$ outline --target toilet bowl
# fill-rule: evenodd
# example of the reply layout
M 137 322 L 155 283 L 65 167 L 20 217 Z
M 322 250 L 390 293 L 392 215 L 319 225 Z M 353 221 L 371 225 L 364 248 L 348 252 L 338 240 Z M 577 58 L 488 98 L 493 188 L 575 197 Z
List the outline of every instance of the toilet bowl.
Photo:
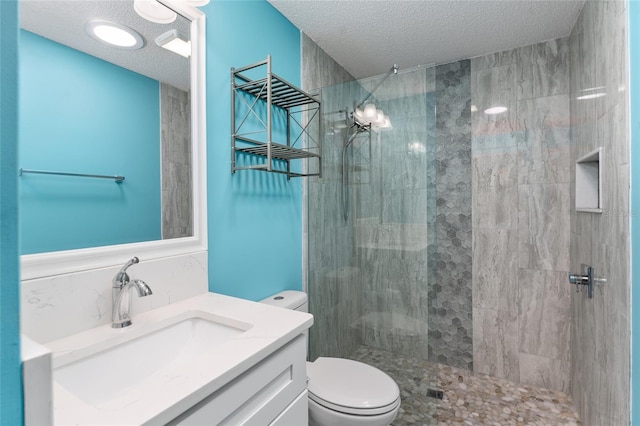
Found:
M 394 380 L 381 370 L 361 362 L 341 358 L 321 357 L 313 362 L 307 362 L 309 421 L 310 425 L 340 425 L 385 426 L 390 424 L 397 416 L 400 406 L 400 391 Z M 276 294 L 261 302 L 284 308 L 308 312 L 307 295 L 303 292 L 289 290 Z

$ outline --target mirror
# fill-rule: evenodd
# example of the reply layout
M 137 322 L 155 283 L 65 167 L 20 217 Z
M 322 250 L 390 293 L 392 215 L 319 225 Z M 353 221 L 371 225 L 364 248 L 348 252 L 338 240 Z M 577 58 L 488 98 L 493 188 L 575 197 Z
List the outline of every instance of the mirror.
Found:
M 134 10 L 133 0 L 22 0 L 20 4 L 20 131 L 22 275 L 25 279 L 118 264 L 131 253 L 146 259 L 206 249 L 205 204 L 206 159 L 204 137 L 204 13 L 180 1 L 159 0 L 178 14 L 174 22 L 164 24 L 152 23 L 140 17 Z M 113 22 L 135 30 L 143 42 L 141 49 L 127 49 L 110 46 L 90 36 L 86 30 L 97 20 Z M 177 37 L 191 42 L 191 57 L 187 59 L 160 46 L 168 38 Z M 124 176 L 120 182 L 114 176 Z
M 27 254 L 192 236 L 191 168 L 190 155 L 189 59 L 159 46 L 157 41 L 165 34 L 179 34 L 182 40 L 189 41 L 189 21 L 181 15 L 168 24 L 153 23 L 139 16 L 132 1 L 28 1 L 21 2 L 20 59 L 20 160 L 22 171 L 20 195 L 21 252 Z M 138 46 L 124 48 L 105 43 L 92 32 L 95 27 L 103 28 L 108 21 L 138 37 Z M 124 176 L 117 181 L 69 174 Z

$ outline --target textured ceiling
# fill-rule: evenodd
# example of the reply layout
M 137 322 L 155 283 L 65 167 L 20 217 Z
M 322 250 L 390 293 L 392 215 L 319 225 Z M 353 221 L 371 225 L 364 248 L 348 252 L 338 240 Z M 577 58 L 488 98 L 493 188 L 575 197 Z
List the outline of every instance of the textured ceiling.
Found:
M 361 78 L 386 73 L 395 62 L 401 69 L 427 64 L 440 64 L 514 48 L 569 35 L 585 0 L 558 0 L 554 1 L 520 0 L 433 1 L 383 0 L 268 0 L 289 20 L 312 39 L 356 78 Z
M 155 43 L 155 37 L 175 28 L 185 39 L 190 36 L 190 22 L 180 15 L 172 24 L 156 24 L 139 17 L 133 8 L 133 0 L 20 0 L 20 13 L 21 27 L 34 33 L 154 79 L 184 90 L 189 90 L 190 63 L 188 59 L 159 47 Z M 86 22 L 95 19 L 100 19 L 120 23 L 138 31 L 146 41 L 144 47 L 138 50 L 127 50 L 110 47 L 91 38 L 84 30 Z

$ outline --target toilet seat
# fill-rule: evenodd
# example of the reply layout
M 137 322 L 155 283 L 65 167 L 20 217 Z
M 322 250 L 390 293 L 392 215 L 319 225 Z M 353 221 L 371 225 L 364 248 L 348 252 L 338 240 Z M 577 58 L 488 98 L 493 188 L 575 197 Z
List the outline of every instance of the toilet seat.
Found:
M 307 363 L 307 374 L 309 378 L 308 389 L 309 398 L 320 405 L 335 411 L 356 416 L 372 416 L 384 414 L 397 409 L 400 404 L 400 391 L 395 381 L 385 373 L 376 368 L 357 361 L 338 358 L 321 357 L 312 363 Z

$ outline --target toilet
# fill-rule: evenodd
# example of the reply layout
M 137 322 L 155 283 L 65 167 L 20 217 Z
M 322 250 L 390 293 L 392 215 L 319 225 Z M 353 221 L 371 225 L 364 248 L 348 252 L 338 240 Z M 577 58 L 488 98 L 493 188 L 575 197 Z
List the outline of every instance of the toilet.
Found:
M 307 362 L 309 417 L 310 425 L 337 425 L 388 426 L 396 417 L 400 407 L 400 392 L 397 384 L 389 375 L 376 368 L 361 362 L 339 358 L 319 357 L 315 362 Z M 304 312 L 308 312 L 308 304 L 306 292 L 287 290 L 264 299 L 261 303 Z

